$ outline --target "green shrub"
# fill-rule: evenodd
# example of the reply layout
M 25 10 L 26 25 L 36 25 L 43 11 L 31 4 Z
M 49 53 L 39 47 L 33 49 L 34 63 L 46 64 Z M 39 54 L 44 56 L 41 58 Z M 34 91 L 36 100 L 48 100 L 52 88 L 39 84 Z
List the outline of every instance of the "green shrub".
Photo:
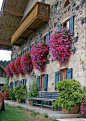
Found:
M 34 78 L 32 85 L 29 86 L 29 94 L 28 95 L 29 99 L 32 97 L 38 97 L 37 84 L 36 78 L 35 80 Z
M 14 92 L 16 99 L 17 97 L 18 102 L 24 101 L 27 97 L 27 89 L 25 85 L 21 86 L 20 85 L 15 87 L 13 92 Z
M 9 98 L 12 100 L 16 100 L 15 95 L 16 94 L 12 91 L 15 89 L 10 89 L 9 92 Z
M 32 117 L 37 117 L 35 116 L 39 115 L 39 112 L 32 111 L 31 114 Z
M 46 113 L 44 113 L 43 116 L 44 118 L 48 118 L 48 114 Z
M 79 82 L 74 79 L 69 79 L 71 80 L 66 80 L 60 81 L 56 84 L 57 88 L 58 92 L 59 90 L 59 96 L 57 100 L 56 98 L 56 100 L 53 104 L 54 106 L 58 106 L 57 105 L 62 108 L 64 107 L 65 108 L 68 110 L 74 109 L 72 108 L 77 104 L 79 104 L 82 100 L 82 90 L 81 90 Z
M 86 98 L 86 86 L 83 86 L 83 91 L 82 89 L 83 95 L 83 102 Z
M 8 86 L 9 80 L 9 78 L 7 78 L 6 77 L 4 86 L 1 91 L 3 93 L 6 91 L 4 90 L 9 90 L 9 84 Z

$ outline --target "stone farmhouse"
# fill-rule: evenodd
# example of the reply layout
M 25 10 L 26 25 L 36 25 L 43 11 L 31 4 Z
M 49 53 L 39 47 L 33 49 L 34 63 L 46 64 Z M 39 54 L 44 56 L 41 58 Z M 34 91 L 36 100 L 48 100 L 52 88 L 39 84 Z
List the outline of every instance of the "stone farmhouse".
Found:
M 37 69 L 33 68 L 33 71 L 29 74 L 13 74 L 10 78 L 9 83 L 10 81 L 10 87 L 14 88 L 17 85 L 25 84 L 26 85 L 28 90 L 29 90 L 29 85 L 32 84 L 33 77 L 37 78 L 37 82 L 40 91 L 55 91 L 56 89 L 56 83 L 65 79 L 69 79 L 73 78 L 79 81 L 81 85 L 81 86 L 86 85 L 86 5 L 85 0 L 13 0 L 15 1 L 10 0 L 6 0 L 3 2 L 0 21 L 0 48 L 5 49 L 12 49 L 12 61 L 19 57 L 20 57 L 26 52 L 30 52 L 33 45 L 44 42 L 48 44 L 49 44 L 50 35 L 56 30 L 61 30 L 66 27 L 70 30 L 72 30 L 74 34 L 73 37 L 71 53 L 70 57 L 66 62 L 60 63 L 58 62 L 60 61 L 55 61 L 52 55 L 49 50 L 48 59 L 44 71 L 40 71 Z

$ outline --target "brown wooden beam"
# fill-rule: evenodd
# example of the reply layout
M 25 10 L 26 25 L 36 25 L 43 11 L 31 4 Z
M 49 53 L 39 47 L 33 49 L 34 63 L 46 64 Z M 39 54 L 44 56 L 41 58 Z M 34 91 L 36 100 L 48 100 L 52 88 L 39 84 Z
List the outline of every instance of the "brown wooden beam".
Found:
M 24 14 L 20 11 L 11 7 L 7 7 L 9 6 L 3 8 L 3 12 L 5 12 L 9 14 L 22 17 L 23 15 Z
M 11 45 L 11 43 L 8 39 L 8 41 L 4 41 L 0 39 L 0 44 L 3 45 Z
M 19 37 L 19 39 L 27 40 L 27 37 Z
M 1 24 L 0 28 L 5 29 L 7 29 L 13 31 L 15 28 L 10 27 L 6 26 L 2 26 Z
M 29 31 L 36 32 L 36 31 L 37 30 L 33 29 L 28 28 L 27 30 Z

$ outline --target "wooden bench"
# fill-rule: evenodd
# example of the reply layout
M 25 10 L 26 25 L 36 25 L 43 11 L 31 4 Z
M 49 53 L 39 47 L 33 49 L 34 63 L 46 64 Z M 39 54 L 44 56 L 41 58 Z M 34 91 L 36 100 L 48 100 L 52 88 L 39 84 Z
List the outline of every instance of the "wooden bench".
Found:
M 41 106 L 41 109 L 43 107 L 47 107 L 52 108 L 53 111 L 54 109 L 54 107 L 52 105 L 53 102 L 58 98 L 59 92 L 40 92 L 39 97 L 40 98 L 31 98 L 31 99 L 33 102 L 33 106 L 36 105 Z M 47 103 L 47 104 L 46 105 L 46 103 Z

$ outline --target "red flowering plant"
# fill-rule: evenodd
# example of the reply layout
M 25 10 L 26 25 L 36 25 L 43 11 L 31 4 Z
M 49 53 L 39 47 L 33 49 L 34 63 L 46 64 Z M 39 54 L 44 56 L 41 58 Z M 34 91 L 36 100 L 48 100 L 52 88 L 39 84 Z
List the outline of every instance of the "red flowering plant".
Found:
M 14 63 L 15 68 L 17 73 L 21 73 L 22 75 L 23 72 L 20 61 L 21 57 L 19 55 L 18 59 L 17 57 Z
M 72 32 L 71 32 L 67 29 L 62 29 L 61 31 L 57 30 L 56 29 L 55 33 L 52 33 L 50 37 L 49 43 L 50 51 L 52 54 L 54 58 L 54 60 L 56 60 L 60 62 L 60 63 L 65 62 L 68 60 L 71 54 L 72 39 L 73 35 Z
M 5 71 L 7 75 L 7 76 L 11 76 L 12 75 L 11 72 L 10 68 L 10 64 L 9 64 L 5 67 Z
M 47 62 L 48 59 L 47 56 L 49 52 L 48 45 L 45 43 L 39 43 L 37 44 L 32 46 L 31 51 L 31 53 L 32 61 L 36 69 L 40 70 L 38 71 L 43 71 Z
M 23 72 L 23 73 L 28 74 L 30 74 L 32 72 L 33 68 L 32 60 L 30 54 L 31 53 L 26 53 L 22 55 L 21 60 L 21 64 Z
M 14 65 L 14 60 L 10 62 L 10 67 L 9 65 L 11 73 L 13 74 L 17 74 L 17 72 Z
M 86 118 L 86 98 L 81 104 L 80 108 L 81 114 L 85 116 Z

